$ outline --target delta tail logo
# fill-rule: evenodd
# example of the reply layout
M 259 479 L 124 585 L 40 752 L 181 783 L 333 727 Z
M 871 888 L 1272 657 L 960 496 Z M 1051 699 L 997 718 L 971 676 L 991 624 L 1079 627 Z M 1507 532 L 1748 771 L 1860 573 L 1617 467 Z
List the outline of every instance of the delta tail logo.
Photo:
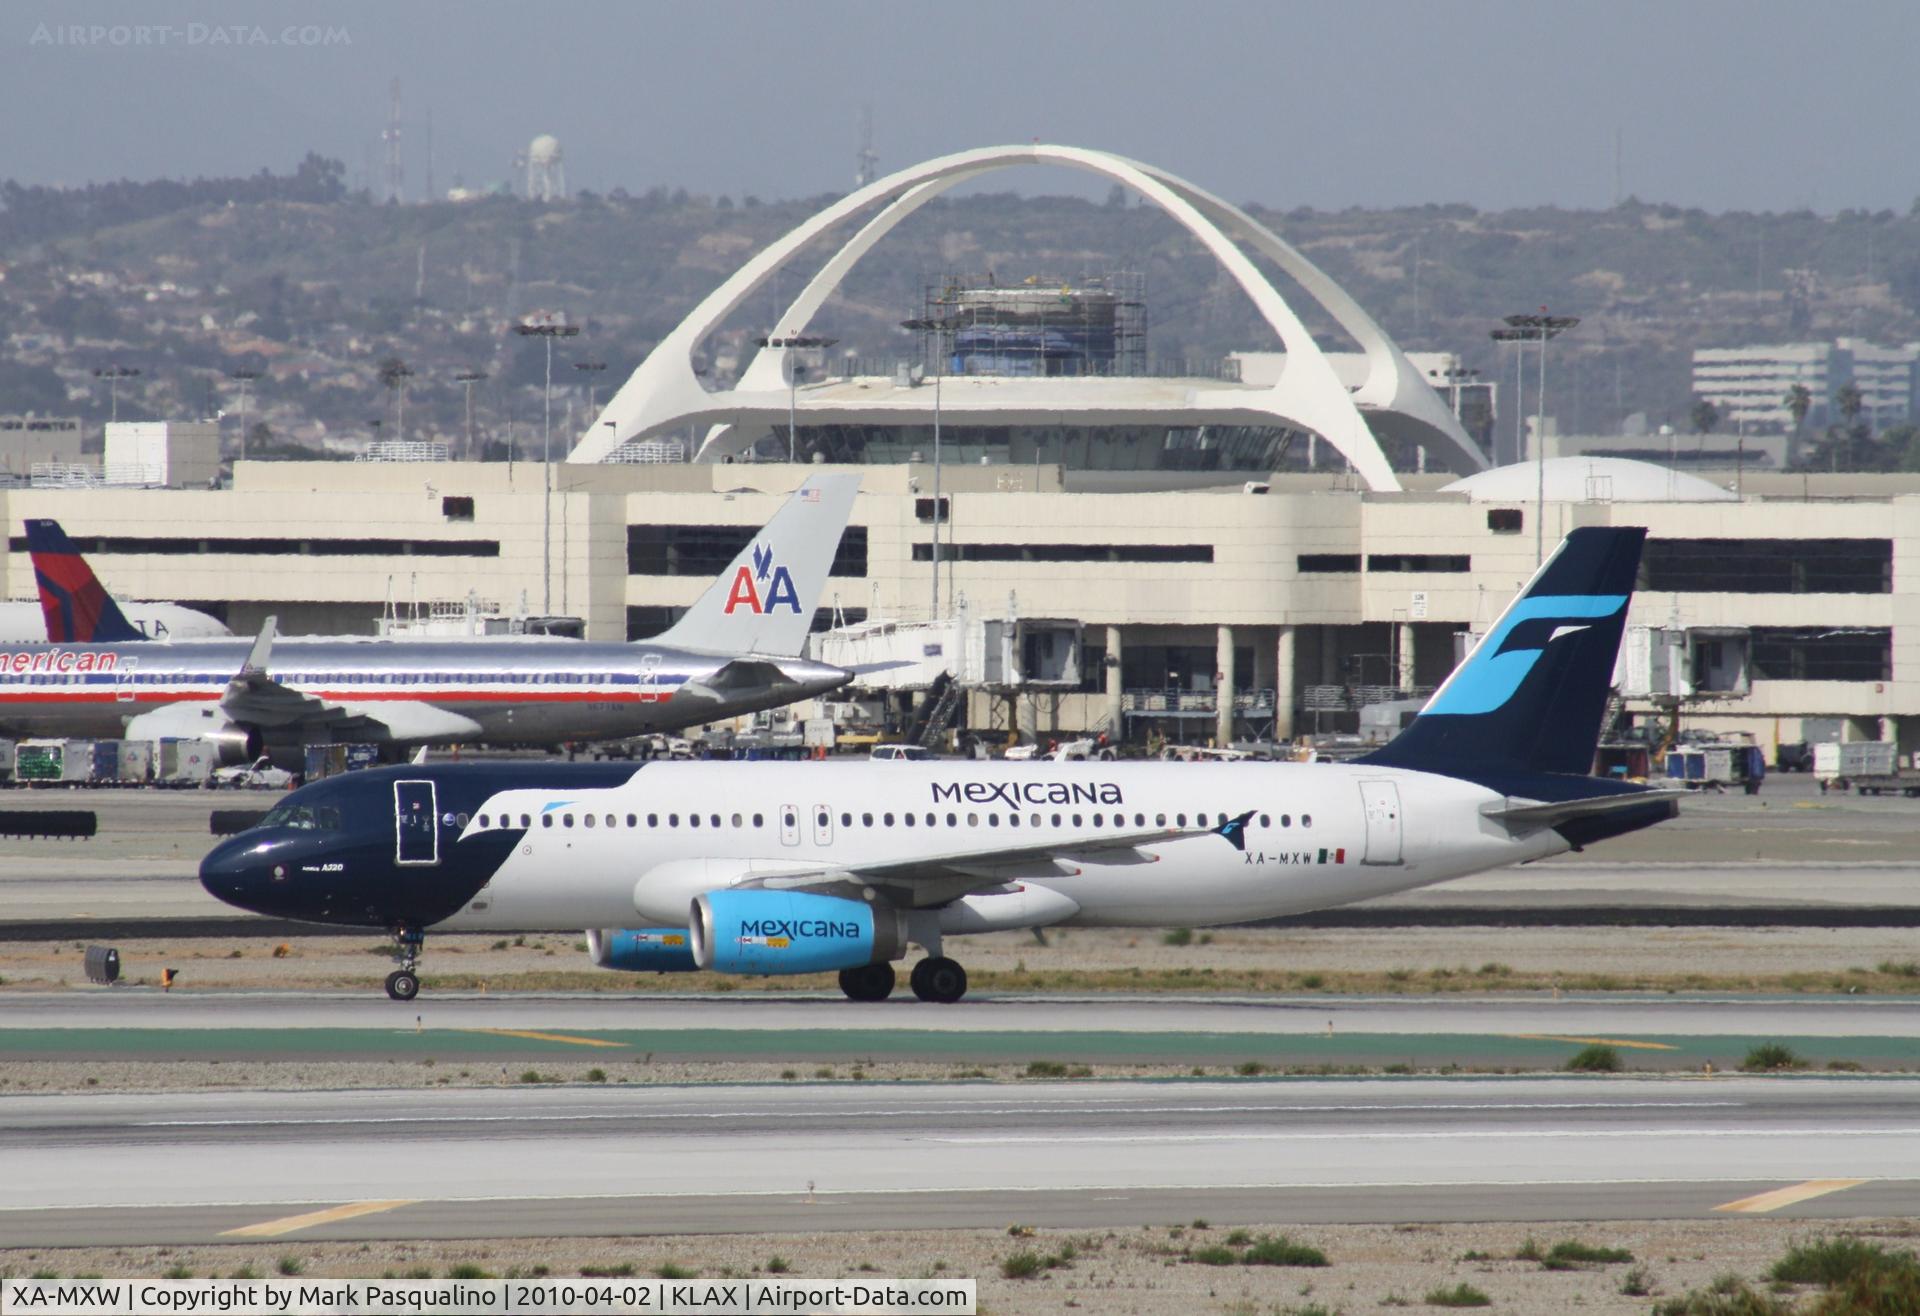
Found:
M 774 563 L 773 548 L 756 543 L 752 551 L 752 567 L 742 565 L 736 569 L 723 610 L 727 616 L 742 608 L 756 615 L 771 613 L 781 608 L 798 615 L 801 611 L 796 588 L 788 568 Z

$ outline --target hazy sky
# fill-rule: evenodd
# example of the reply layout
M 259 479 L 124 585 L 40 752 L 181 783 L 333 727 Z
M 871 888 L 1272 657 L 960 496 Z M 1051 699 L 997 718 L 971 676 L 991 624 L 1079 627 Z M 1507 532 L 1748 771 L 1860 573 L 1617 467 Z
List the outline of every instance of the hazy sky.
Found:
M 1321 207 L 1462 201 L 1486 209 L 1538 203 L 1595 208 L 1613 200 L 1616 130 L 1626 193 L 1710 209 L 1906 209 L 1920 192 L 1920 117 L 1912 106 L 1920 11 L 1912 0 L 1533 2 L 1190 0 L 735 3 L 246 3 L 236 0 L 80 4 L 22 0 L 0 15 L 0 94 L 11 103 L 0 175 L 38 182 L 284 171 L 309 148 L 343 159 L 358 183 L 370 159 L 379 178 L 391 79 L 402 78 L 407 187 L 417 197 L 425 172 L 425 114 L 431 111 L 437 187 L 505 178 L 514 152 L 538 132 L 561 137 L 573 186 L 641 190 L 657 184 L 770 199 L 844 191 L 851 183 L 860 114 L 870 104 L 882 173 L 954 149 L 1034 139 L 1108 148 L 1155 163 L 1235 200 Z M 1104 193 L 1104 186 L 1052 171 L 1021 171 L 996 188 Z

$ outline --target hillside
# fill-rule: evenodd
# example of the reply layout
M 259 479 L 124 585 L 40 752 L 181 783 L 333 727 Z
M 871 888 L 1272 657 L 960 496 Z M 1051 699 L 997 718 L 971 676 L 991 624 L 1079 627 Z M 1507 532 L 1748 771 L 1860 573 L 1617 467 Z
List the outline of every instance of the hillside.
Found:
M 0 292 L 11 349 L 0 367 L 0 410 L 76 411 L 101 421 L 108 402 L 91 369 L 111 362 L 143 370 L 121 389 L 122 417 L 196 414 L 237 404 L 227 370 L 261 368 L 253 414 L 270 426 L 255 442 L 272 448 L 394 432 L 395 398 L 381 383 L 380 364 L 395 357 L 411 369 L 405 412 L 408 437 L 457 436 L 464 416 L 456 371 L 478 367 L 492 376 L 476 393 L 476 428 L 497 440 L 511 415 L 523 446 L 539 412 L 540 350 L 506 332 L 515 317 L 537 308 L 563 309 L 587 331 L 556 356 L 556 382 L 585 404 L 572 360 L 602 359 L 601 399 L 700 297 L 756 250 L 827 203 L 826 197 L 771 203 L 656 191 L 541 205 L 505 197 L 421 206 L 379 206 L 340 187 L 338 165 L 312 157 L 286 177 L 121 184 L 79 192 L 0 186 Z M 1920 338 L 1920 219 L 1912 215 L 1716 214 L 1632 202 L 1611 210 L 1478 212 L 1462 206 L 1335 212 L 1253 210 L 1347 287 L 1407 349 L 1457 350 L 1481 370 L 1503 371 L 1487 332 L 1503 314 L 1544 305 L 1585 320 L 1553 353 L 1550 407 L 1572 431 L 1612 430 L 1631 411 L 1686 427 L 1692 348 L 1852 334 L 1891 344 Z M 1161 214 L 1115 196 L 1105 205 L 1069 198 L 979 194 L 931 203 L 858 267 L 815 326 L 865 358 L 905 357 L 914 343 L 897 322 L 918 313 L 925 284 L 950 271 L 993 272 L 1002 279 L 1138 270 L 1147 276 L 1153 358 L 1209 360 L 1235 349 L 1274 346 L 1271 336 L 1197 245 Z M 742 307 L 709 350 L 719 376 L 801 283 L 792 273 Z

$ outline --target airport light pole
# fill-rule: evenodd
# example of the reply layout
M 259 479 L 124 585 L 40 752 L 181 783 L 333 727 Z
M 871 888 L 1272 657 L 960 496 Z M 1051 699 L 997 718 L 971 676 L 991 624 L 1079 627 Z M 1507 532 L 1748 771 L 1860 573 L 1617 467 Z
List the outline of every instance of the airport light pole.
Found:
M 474 459 L 473 408 L 473 389 L 475 384 L 488 378 L 487 372 L 471 369 L 457 373 L 455 380 L 463 384 L 465 392 L 465 410 L 466 458 L 470 461 Z
M 597 375 L 607 369 L 606 361 L 578 361 L 573 363 L 573 368 L 584 375 L 588 383 L 589 395 L 588 415 L 590 419 L 595 413 L 597 408 Z
M 239 382 L 241 394 L 239 459 L 245 460 L 248 429 L 248 409 L 249 387 L 252 381 L 260 377 L 261 372 L 250 368 L 240 368 L 228 372 L 229 377 Z
M 936 342 L 934 381 L 933 438 L 932 530 L 932 586 L 930 619 L 938 621 L 940 606 L 941 524 L 943 520 L 941 498 L 942 450 L 941 409 L 944 347 Z M 914 319 L 902 322 L 902 327 L 918 332 L 940 334 L 944 328 L 938 319 Z
M 110 391 L 110 422 L 117 422 L 117 385 L 120 380 L 138 377 L 143 373 L 140 369 L 116 365 L 93 369 L 92 373 L 95 378 L 103 378 L 109 381 Z
M 1544 561 L 1544 463 L 1545 459 L 1544 396 L 1546 373 L 1546 344 L 1554 337 L 1577 326 L 1579 317 L 1550 315 L 1543 306 L 1538 313 L 1518 314 L 1504 317 L 1506 331 L 1494 330 L 1494 338 L 1499 339 L 1503 332 L 1522 340 L 1538 341 L 1539 345 L 1539 374 L 1536 402 L 1535 450 L 1536 460 L 1536 565 Z
M 553 344 L 555 338 L 570 338 L 579 335 L 579 327 L 564 322 L 564 318 L 550 314 L 540 319 L 524 322 L 514 327 L 514 333 L 524 337 L 542 337 L 545 341 L 545 377 L 543 398 L 543 615 L 551 615 L 551 503 L 552 481 L 550 440 L 551 432 L 551 375 Z

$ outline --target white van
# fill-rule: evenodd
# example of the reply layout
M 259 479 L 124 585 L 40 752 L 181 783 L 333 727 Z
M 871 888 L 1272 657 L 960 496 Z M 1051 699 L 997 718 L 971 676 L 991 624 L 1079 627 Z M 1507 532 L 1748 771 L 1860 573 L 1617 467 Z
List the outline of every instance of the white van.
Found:
M 926 747 L 910 744 L 888 744 L 875 746 L 870 752 L 870 760 L 879 761 L 933 761 L 938 757 Z

